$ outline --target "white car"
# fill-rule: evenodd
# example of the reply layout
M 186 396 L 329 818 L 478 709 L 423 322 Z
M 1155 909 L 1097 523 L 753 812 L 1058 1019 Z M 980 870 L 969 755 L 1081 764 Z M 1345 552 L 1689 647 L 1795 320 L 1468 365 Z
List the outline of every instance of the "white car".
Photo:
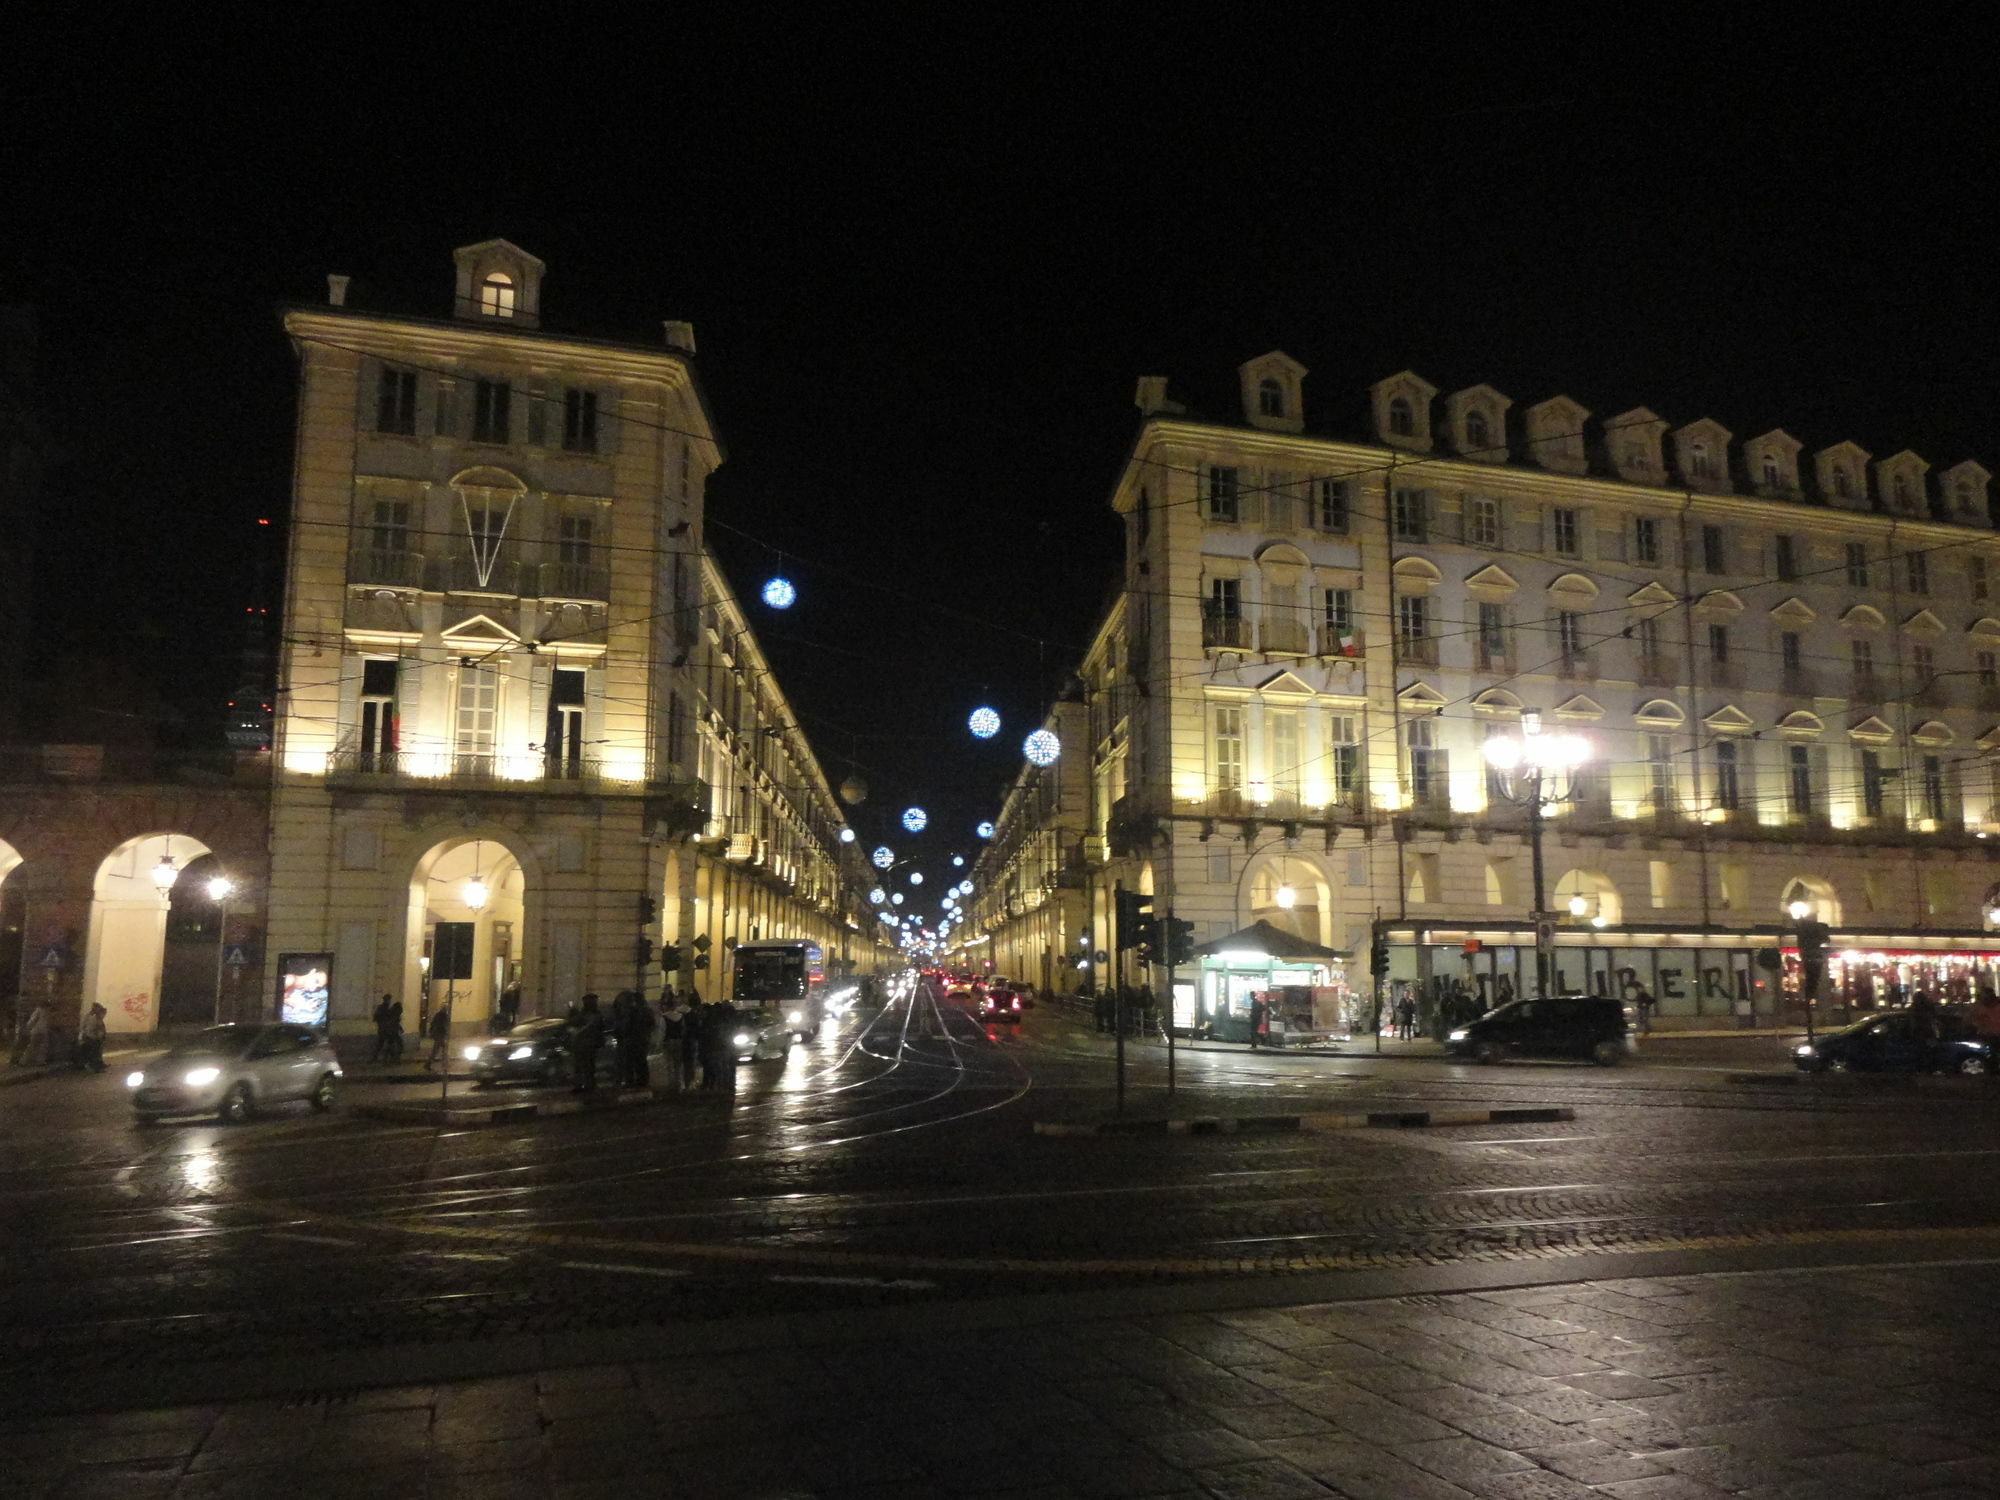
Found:
M 331 1108 L 342 1069 L 327 1036 L 312 1027 L 288 1024 L 231 1024 L 209 1027 L 125 1078 L 134 1112 L 142 1125 L 168 1115 L 215 1114 L 224 1124 L 244 1121 L 259 1109 L 283 1101 L 302 1100 L 321 1113 Z

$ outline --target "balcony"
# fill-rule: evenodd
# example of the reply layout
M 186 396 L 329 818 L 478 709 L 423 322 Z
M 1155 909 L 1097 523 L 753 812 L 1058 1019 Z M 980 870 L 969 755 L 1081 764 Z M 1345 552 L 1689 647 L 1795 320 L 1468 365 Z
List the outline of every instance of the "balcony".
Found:
M 1436 637 L 1424 636 L 1398 636 L 1397 641 L 1398 660 L 1406 665 L 1436 667 L 1438 663 L 1438 643 Z
M 1474 664 L 1478 672 L 1512 675 L 1516 670 L 1514 653 L 1510 648 L 1490 645 L 1483 643 L 1475 647 Z
M 1262 623 L 1260 638 L 1261 650 L 1268 654 L 1306 655 L 1308 651 L 1308 632 L 1304 623 L 1294 620 L 1267 620 Z
M 578 562 L 549 562 L 539 565 L 539 597 L 550 599 L 607 602 L 609 598 L 608 569 Z
M 1556 662 L 1556 675 L 1564 680 L 1583 681 L 1594 681 L 1597 675 L 1593 657 L 1588 651 L 1564 652 Z
M 518 597 L 521 593 L 520 580 L 521 564 L 505 558 L 493 560 L 483 571 L 475 559 L 469 556 L 454 556 L 444 560 L 441 566 L 440 587 L 450 591 L 485 593 Z
M 398 549 L 360 548 L 350 553 L 348 568 L 348 583 L 355 585 L 407 588 L 421 588 L 424 582 L 426 560 L 423 555 Z
M 515 754 L 456 754 L 449 751 L 382 751 L 346 750 L 328 756 L 327 775 L 345 781 L 396 783 L 402 785 L 478 786 L 520 790 L 542 790 L 557 786 L 595 787 L 603 777 L 598 757 L 548 757 L 531 752 Z
M 1237 615 L 1205 614 L 1203 621 L 1203 646 L 1208 649 L 1247 651 L 1250 647 L 1250 630 L 1248 622 Z

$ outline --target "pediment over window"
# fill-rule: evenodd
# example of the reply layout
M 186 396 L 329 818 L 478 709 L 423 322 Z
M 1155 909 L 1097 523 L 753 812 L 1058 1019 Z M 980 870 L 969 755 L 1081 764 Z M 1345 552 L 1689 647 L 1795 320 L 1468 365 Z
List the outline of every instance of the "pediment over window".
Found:
M 1990 751 L 2000 747 L 2000 724 L 1996 724 L 1974 742 L 1976 747 L 1982 750 Z
M 1867 470 L 1870 454 L 1851 441 L 1844 441 L 1817 452 L 1814 456 L 1814 467 L 1817 486 L 1822 498 L 1831 504 L 1851 509 L 1867 509 Z
M 1656 614 L 1659 609 L 1675 606 L 1678 602 L 1676 596 L 1656 581 L 1650 581 L 1628 596 L 1626 602 L 1629 607 L 1644 608 Z
M 1600 594 L 1598 584 L 1578 573 L 1566 573 L 1553 580 L 1548 587 L 1548 594 L 1566 600 L 1587 602 L 1596 600 Z
M 1272 543 L 1257 553 L 1255 560 L 1274 584 L 1281 588 L 1289 588 L 1301 580 L 1310 569 L 1310 561 L 1302 551 L 1286 543 Z
M 1401 591 L 1410 592 L 1429 590 L 1442 582 L 1442 575 L 1439 569 L 1427 559 L 1414 556 L 1399 558 L 1393 566 L 1392 571 L 1397 586 Z
M 1302 430 L 1301 385 L 1307 370 L 1304 366 L 1281 351 L 1273 350 L 1240 366 L 1239 370 L 1245 418 L 1253 426 L 1269 430 L 1297 432 Z
M 1583 474 L 1588 466 L 1583 430 L 1591 412 L 1571 398 L 1558 395 L 1528 408 L 1525 413 L 1528 458 L 1543 468 L 1555 472 Z
M 1770 611 L 1770 617 L 1788 626 L 1803 626 L 1815 622 L 1818 617 L 1815 611 L 1800 599 L 1795 596 L 1783 601 Z
M 1841 618 L 1841 624 L 1856 629 L 1881 629 L 1886 623 L 1884 616 L 1870 605 L 1854 605 Z
M 1417 681 L 1398 693 L 1398 702 L 1405 710 L 1428 711 L 1445 706 L 1450 700 L 1441 692 L 1425 682 Z
M 1557 706 L 1554 713 L 1555 718 L 1579 722 L 1601 720 L 1605 715 L 1605 709 L 1593 699 L 1586 695 L 1577 695 Z
M 1737 594 L 1725 589 L 1715 589 L 1705 593 L 1695 603 L 1694 607 L 1697 612 L 1716 614 L 1739 614 L 1745 609 L 1741 599 Z
M 1920 726 L 1912 732 L 1911 738 L 1914 743 L 1927 747 L 1934 748 L 1948 746 L 1955 741 L 1955 732 L 1948 726 L 1939 721 L 1931 720 Z
M 1975 637 L 1990 639 L 2000 639 L 2000 621 L 1990 617 L 1982 617 L 1971 624 L 1968 628 L 1968 634 Z
M 1669 700 L 1656 698 L 1644 702 L 1634 714 L 1635 721 L 1649 727 L 1676 727 L 1685 723 L 1685 713 L 1678 705 Z
M 1871 744 L 1886 744 L 1894 738 L 1894 729 L 1877 716 L 1871 716 L 1848 729 L 1849 738 L 1857 742 Z
M 500 624 L 484 613 L 476 613 L 444 628 L 442 634 L 446 648 L 483 646 L 492 648 L 517 644 L 521 638 L 517 633 Z
M 1316 696 L 1314 689 L 1291 671 L 1280 671 L 1258 685 L 1258 691 L 1268 694 Z
M 1471 706 L 1475 713 L 1486 716 L 1508 716 L 1520 714 L 1525 706 L 1515 694 L 1504 689 L 1492 688 L 1483 692 L 1474 699 Z
M 1779 724 L 1779 731 L 1785 738 L 1796 739 L 1815 738 L 1823 732 L 1825 723 L 1816 715 L 1806 710 L 1798 710 L 1786 716 Z
M 1704 718 L 1703 723 L 1714 732 L 1737 734 L 1749 732 L 1754 728 L 1754 720 L 1731 703 L 1716 710 Z
M 1668 423 L 1646 408 L 1640 407 L 1607 419 L 1604 425 L 1604 436 L 1614 471 L 1620 479 L 1636 483 L 1659 485 L 1665 481 L 1661 441 Z
M 1945 631 L 1944 623 L 1929 609 L 1925 608 L 1918 611 L 1905 620 L 1902 627 L 1905 633 L 1926 636 L 1941 636 Z
M 1483 567 L 1466 579 L 1465 588 L 1473 594 L 1495 598 L 1512 595 L 1518 591 L 1519 586 L 1516 580 L 1498 565 L 1490 564 Z

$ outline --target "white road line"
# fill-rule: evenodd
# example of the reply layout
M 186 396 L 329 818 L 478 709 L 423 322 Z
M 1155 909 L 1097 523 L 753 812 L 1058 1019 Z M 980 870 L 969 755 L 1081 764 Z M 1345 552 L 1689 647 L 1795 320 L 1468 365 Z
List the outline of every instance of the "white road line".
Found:
M 934 1289 L 936 1284 L 928 1280 L 858 1276 L 787 1274 L 773 1274 L 766 1279 L 778 1283 L 859 1286 L 917 1289 Z
M 638 1274 L 674 1278 L 688 1276 L 691 1272 L 678 1269 L 609 1263 L 566 1261 L 559 1263 L 563 1268 L 594 1270 L 617 1273 Z
M 285 1231 L 271 1231 L 269 1237 L 273 1238 L 353 1248 L 358 1246 L 359 1242 L 348 1239 Z

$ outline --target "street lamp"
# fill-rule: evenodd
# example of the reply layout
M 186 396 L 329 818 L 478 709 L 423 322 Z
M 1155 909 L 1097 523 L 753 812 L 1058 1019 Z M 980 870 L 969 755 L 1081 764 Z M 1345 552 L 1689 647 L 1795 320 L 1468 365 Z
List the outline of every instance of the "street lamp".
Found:
M 214 1002 L 212 1012 L 212 1024 L 220 1024 L 220 1009 L 223 987 L 227 906 L 228 899 L 235 888 L 234 883 L 228 876 L 218 873 L 206 881 L 206 894 L 217 907 L 216 922 L 217 933 Z
M 166 854 L 152 867 L 151 878 L 156 887 L 164 896 L 173 889 L 179 877 L 180 872 L 176 863 L 170 854 Z
M 1537 995 L 1549 993 L 1554 914 L 1547 911 L 1542 834 L 1545 805 L 1571 800 L 1578 794 L 1575 774 L 1592 755 L 1589 740 L 1575 733 L 1542 733 L 1539 712 L 1523 711 L 1519 733 L 1490 736 L 1481 748 L 1486 762 L 1499 774 L 1497 789 L 1505 799 L 1526 808 L 1531 855 L 1536 954 Z

